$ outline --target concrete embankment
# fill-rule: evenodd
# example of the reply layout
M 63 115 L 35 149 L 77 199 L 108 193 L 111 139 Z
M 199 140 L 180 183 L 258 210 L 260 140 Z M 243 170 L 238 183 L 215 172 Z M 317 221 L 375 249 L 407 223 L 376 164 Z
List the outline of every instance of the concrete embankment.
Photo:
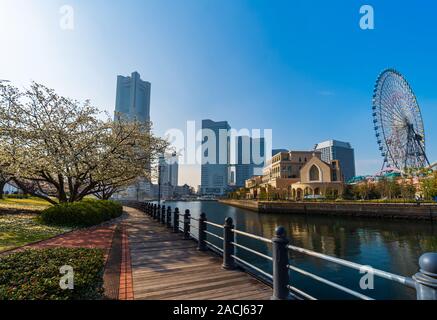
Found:
M 270 202 L 266 201 L 240 200 L 225 199 L 218 202 L 260 213 L 309 214 L 365 217 L 378 218 L 403 219 L 420 220 L 432 220 L 437 221 L 437 204 L 414 204 L 392 203 L 348 202 Z

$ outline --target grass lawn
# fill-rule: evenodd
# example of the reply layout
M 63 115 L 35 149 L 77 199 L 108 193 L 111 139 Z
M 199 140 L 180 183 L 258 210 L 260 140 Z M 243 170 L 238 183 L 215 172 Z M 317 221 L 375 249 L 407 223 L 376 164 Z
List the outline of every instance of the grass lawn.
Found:
M 47 226 L 38 222 L 35 215 L 22 214 L 24 215 L 0 215 L 0 252 L 6 250 L 21 246 L 33 242 L 46 239 L 71 230 L 68 228 Z
M 33 197 L 32 197 L 27 199 L 23 199 L 5 198 L 0 200 L 0 213 L 2 207 L 5 208 L 28 209 L 31 210 L 43 210 L 48 207 L 52 205 L 51 204 L 44 200 L 39 198 Z

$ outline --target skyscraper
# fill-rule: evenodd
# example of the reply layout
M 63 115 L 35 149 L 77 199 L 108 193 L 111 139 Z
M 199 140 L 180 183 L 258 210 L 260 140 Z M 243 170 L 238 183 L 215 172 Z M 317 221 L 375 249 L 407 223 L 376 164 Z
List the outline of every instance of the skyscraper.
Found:
M 321 152 L 321 159 L 326 162 L 331 163 L 332 160 L 339 160 L 340 165 L 344 180 L 346 182 L 356 175 L 355 168 L 355 162 L 354 149 L 352 148 L 350 143 L 334 140 L 327 141 L 316 144 L 315 149 L 316 150 Z
M 117 87 L 116 98 L 115 115 L 116 119 L 119 116 L 128 120 L 136 120 L 142 122 L 146 122 L 150 121 L 150 107 L 151 87 L 151 83 L 141 80 L 140 74 L 137 72 L 133 72 L 130 77 L 118 76 L 117 79 Z
M 248 136 L 238 136 L 236 140 L 236 148 L 237 154 L 236 153 L 235 175 L 235 185 L 238 187 L 245 187 L 245 181 L 255 175 L 262 175 L 262 170 L 264 166 L 265 162 L 265 147 L 264 138 L 252 138 Z
M 230 173 L 230 142 L 229 135 L 230 125 L 225 121 L 215 122 L 211 120 L 202 120 L 202 153 L 201 176 L 201 194 L 208 195 L 224 195 L 228 189 Z
M 151 83 L 141 80 L 140 74 L 137 72 L 133 72 L 130 77 L 125 77 L 118 74 L 117 78 L 116 99 L 114 117 L 115 120 L 120 119 L 131 121 L 150 122 L 150 109 Z M 126 199 L 132 199 L 141 200 L 145 198 L 153 198 L 154 196 L 153 186 L 150 180 L 144 177 L 138 177 L 136 183 L 128 187 L 122 192 L 120 192 L 119 197 Z M 149 172 L 151 171 L 150 165 L 145 169 Z

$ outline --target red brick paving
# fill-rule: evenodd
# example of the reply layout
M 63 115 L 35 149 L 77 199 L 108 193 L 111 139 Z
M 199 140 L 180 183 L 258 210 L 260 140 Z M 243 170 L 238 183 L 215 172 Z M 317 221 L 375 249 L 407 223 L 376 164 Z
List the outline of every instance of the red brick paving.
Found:
M 132 274 L 131 259 L 127 232 L 125 227 L 123 225 L 122 242 L 122 257 L 120 277 L 119 296 L 119 300 L 134 300 L 133 287 Z
M 63 247 L 74 248 L 97 248 L 105 250 L 105 258 L 107 257 L 112 241 L 113 235 L 116 225 L 114 225 L 96 227 L 80 230 L 73 231 L 59 236 L 26 246 L 23 248 L 38 248 L 36 249 L 45 248 Z

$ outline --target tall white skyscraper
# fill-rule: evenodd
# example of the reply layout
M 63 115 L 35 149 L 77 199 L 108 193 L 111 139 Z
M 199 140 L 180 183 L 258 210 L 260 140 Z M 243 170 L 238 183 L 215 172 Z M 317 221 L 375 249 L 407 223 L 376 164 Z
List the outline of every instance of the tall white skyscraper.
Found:
M 140 74 L 137 72 L 133 72 L 130 77 L 126 77 L 119 75 L 117 78 L 117 90 L 116 95 L 115 118 L 120 117 L 130 120 L 136 120 L 142 122 L 146 122 L 150 121 L 150 107 L 151 87 L 151 83 L 146 81 L 141 80 Z
M 151 83 L 146 81 L 141 80 L 140 74 L 138 72 L 134 72 L 129 76 L 117 76 L 116 102 L 115 105 L 114 120 L 121 119 L 130 121 L 149 122 L 150 120 L 150 109 Z M 120 197 L 126 199 L 132 199 L 141 200 L 145 198 L 149 199 L 154 197 L 153 185 L 149 179 L 144 177 L 138 177 L 136 183 L 128 187 L 124 191 L 120 193 Z M 146 171 L 152 171 L 149 166 Z

